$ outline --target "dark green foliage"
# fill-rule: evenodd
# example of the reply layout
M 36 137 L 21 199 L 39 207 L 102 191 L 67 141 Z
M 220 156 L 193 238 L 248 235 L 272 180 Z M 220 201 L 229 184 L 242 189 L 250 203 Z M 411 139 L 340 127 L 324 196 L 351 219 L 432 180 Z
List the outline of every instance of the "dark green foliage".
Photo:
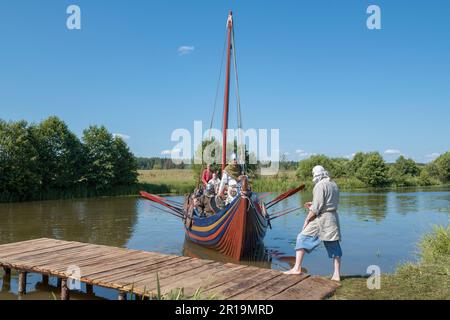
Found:
M 328 157 L 324 155 L 316 155 L 309 158 L 299 162 L 297 173 L 298 177 L 303 180 L 308 180 L 312 179 L 312 169 L 318 165 L 323 165 L 333 178 L 337 178 L 341 177 L 345 175 L 347 170 L 348 160 L 340 158 L 333 159 Z
M 119 137 L 115 137 L 113 143 L 113 150 L 115 162 L 114 165 L 114 185 L 126 185 L 133 184 L 137 182 L 137 163 L 136 159 L 123 139 Z
M 342 158 L 330 158 L 323 155 L 316 155 L 299 162 L 297 172 L 297 177 L 304 181 L 308 182 L 312 177 L 312 168 L 317 165 L 321 165 L 325 167 L 333 178 L 338 180 L 341 185 L 345 185 L 361 187 L 381 187 L 394 186 L 398 187 L 409 186 L 424 186 L 435 185 L 441 183 L 448 183 L 450 180 L 450 152 L 445 153 L 434 161 L 426 165 L 420 165 L 414 162 L 414 160 L 400 156 L 394 164 L 386 164 L 381 155 L 377 152 L 364 153 L 358 152 L 350 161 Z
M 417 177 L 421 175 L 421 171 L 419 167 L 414 160 L 405 158 L 404 156 L 400 156 L 393 165 L 390 166 L 389 171 L 389 175 L 392 183 L 397 186 L 413 186 L 417 184 Z
M 42 187 L 46 189 L 65 188 L 69 188 L 80 181 L 82 176 L 83 158 L 83 152 L 82 145 L 76 135 L 70 132 L 66 124 L 57 117 L 50 117 L 39 124 L 31 127 L 34 143 L 38 156 L 38 164 L 37 172 L 40 176 L 42 180 Z
M 114 144 L 114 140 L 112 134 L 108 132 L 106 128 L 104 127 L 91 126 L 83 132 L 83 143 L 86 162 L 86 168 L 85 175 L 88 186 L 98 189 L 102 189 L 106 188 L 114 183 L 115 176 L 114 167 L 115 163 Z
M 95 194 L 100 195 L 119 192 L 124 188 L 135 185 L 137 180 L 137 163 L 125 142 L 119 138 L 114 138 L 105 127 L 98 127 L 94 126 L 84 131 L 83 143 L 70 131 L 65 123 L 56 117 L 51 117 L 36 125 L 28 125 L 25 121 L 11 122 L 0 121 L 0 201 L 15 201 L 63 198 L 73 196 L 87 196 Z
M 38 154 L 35 147 L 30 129 L 25 121 L 13 122 L 5 122 L 0 119 L 0 193 L 2 198 L 9 199 L 16 197 L 21 200 L 28 198 L 41 187 L 41 178 L 36 169 L 39 167 L 38 158 Z
M 446 152 L 437 158 L 433 163 L 435 167 L 435 172 L 436 176 L 440 181 L 445 183 L 450 181 L 450 152 Z
M 361 167 L 356 171 L 356 177 L 363 182 L 368 186 L 373 187 L 383 187 L 388 185 L 389 181 L 388 174 L 388 170 L 384 160 L 379 153 L 372 153 L 367 155 L 363 162 Z
M 171 159 L 167 158 L 152 157 L 152 158 L 151 158 L 140 157 L 136 158 L 138 170 L 153 170 L 162 169 L 166 170 L 173 169 L 188 169 L 189 165 L 185 164 L 184 160 L 179 164 L 174 163 Z M 190 160 L 186 161 L 189 162 Z

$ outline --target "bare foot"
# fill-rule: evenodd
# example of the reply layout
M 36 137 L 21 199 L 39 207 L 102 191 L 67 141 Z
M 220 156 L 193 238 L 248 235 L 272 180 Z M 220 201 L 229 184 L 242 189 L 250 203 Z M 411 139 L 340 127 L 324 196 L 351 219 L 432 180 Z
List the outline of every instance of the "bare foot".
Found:
M 340 282 L 341 281 L 340 276 L 334 276 L 330 279 L 333 281 Z
M 302 273 L 301 269 L 299 272 L 299 270 L 291 269 L 291 270 L 283 272 L 284 274 L 289 275 L 301 275 Z

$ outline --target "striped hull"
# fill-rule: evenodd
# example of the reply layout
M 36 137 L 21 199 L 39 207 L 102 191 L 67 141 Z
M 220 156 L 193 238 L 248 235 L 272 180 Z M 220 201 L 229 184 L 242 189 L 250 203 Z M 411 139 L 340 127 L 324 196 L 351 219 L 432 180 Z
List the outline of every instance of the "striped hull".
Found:
M 258 202 L 245 197 L 239 197 L 223 210 L 208 218 L 204 218 L 194 217 L 192 223 L 189 227 L 185 226 L 186 238 L 195 243 L 215 250 L 236 260 L 240 260 L 244 257 L 253 254 L 261 244 L 266 233 L 268 222 Z

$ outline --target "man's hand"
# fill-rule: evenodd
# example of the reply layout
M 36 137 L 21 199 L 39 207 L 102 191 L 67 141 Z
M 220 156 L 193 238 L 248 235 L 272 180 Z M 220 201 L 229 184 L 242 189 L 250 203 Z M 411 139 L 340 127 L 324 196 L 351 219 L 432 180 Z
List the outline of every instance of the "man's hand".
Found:
M 309 223 L 308 219 L 305 219 L 304 225 L 303 226 L 302 231 L 306 228 Z

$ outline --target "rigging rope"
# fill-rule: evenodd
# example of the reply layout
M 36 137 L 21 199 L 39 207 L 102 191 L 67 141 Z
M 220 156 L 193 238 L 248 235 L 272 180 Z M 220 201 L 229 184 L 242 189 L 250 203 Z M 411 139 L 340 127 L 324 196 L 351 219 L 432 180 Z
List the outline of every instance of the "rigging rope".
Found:
M 232 39 L 233 59 L 235 75 L 235 92 L 237 104 L 237 108 L 238 112 L 237 111 L 238 131 L 238 144 L 237 148 L 240 149 L 240 155 L 244 158 L 242 159 L 243 165 L 243 169 L 245 173 L 246 169 L 245 166 L 246 161 L 245 144 L 243 140 L 243 129 L 241 109 L 240 96 L 239 85 L 239 81 L 237 65 L 236 52 L 235 39 L 234 26 L 232 32 Z
M 225 40 L 223 49 L 222 54 L 221 62 L 219 72 L 219 80 L 218 78 L 216 93 L 214 103 L 214 107 L 210 123 L 210 131 L 209 140 L 211 140 L 212 136 L 212 129 L 217 106 L 217 102 L 219 94 L 220 86 L 221 82 L 223 65 L 224 61 L 225 54 L 227 43 L 227 33 L 225 33 Z

